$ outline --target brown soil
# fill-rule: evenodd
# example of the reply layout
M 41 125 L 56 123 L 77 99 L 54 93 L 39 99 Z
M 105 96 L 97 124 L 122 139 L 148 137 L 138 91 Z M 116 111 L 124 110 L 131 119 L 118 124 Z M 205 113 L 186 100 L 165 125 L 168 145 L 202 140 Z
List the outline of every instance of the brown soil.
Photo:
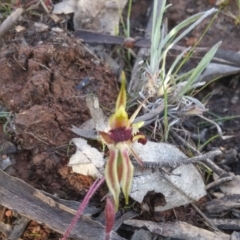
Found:
M 5 36 L 4 43 L 0 51 L 1 72 L 0 77 L 0 93 L 1 107 L 6 111 L 12 113 L 12 118 L 8 119 L 7 136 L 3 131 L 3 123 L 0 127 L 0 140 L 4 146 L 1 155 L 6 154 L 16 161 L 9 173 L 20 178 L 38 188 L 49 192 L 66 199 L 78 199 L 84 195 L 94 180 L 90 177 L 85 177 L 71 172 L 71 168 L 67 167 L 68 160 L 67 149 L 71 149 L 70 140 L 76 136 L 71 130 L 72 125 L 79 126 L 91 117 L 84 98 L 88 94 L 93 94 L 99 98 L 99 102 L 109 111 L 113 108 L 118 91 L 116 79 L 107 66 L 86 51 L 79 41 L 66 33 L 56 33 L 52 31 L 48 31 L 38 34 L 30 24 L 25 32 L 18 33 L 12 32 Z M 89 84 L 79 89 L 79 83 L 86 78 L 90 79 Z M 7 145 L 12 143 L 16 146 L 15 150 Z M 39 238 L 39 231 L 34 235 L 38 235 L 38 239 L 46 239 L 45 237 Z M 24 239 L 36 239 L 24 236 Z
M 229 1 L 223 8 L 216 16 L 209 29 L 198 46 L 210 47 L 214 45 L 219 41 L 222 41 L 221 48 L 223 49 L 240 51 L 239 43 L 240 29 L 240 24 L 236 25 L 234 19 L 226 15 L 228 11 L 236 16 L 240 14 L 237 5 L 237 1 Z M 168 2 L 172 4 L 168 11 L 167 15 L 170 29 L 175 26 L 182 21 L 194 14 L 205 11 L 212 8 L 218 6 L 215 6 L 215 0 L 212 1 L 208 0 L 203 1 L 187 0 L 178 0 L 180 1 L 169 0 Z M 189 38 L 193 38 L 200 39 L 210 23 L 214 16 L 211 16 L 207 18 L 199 25 L 185 38 L 185 43 L 187 46 L 189 42 Z

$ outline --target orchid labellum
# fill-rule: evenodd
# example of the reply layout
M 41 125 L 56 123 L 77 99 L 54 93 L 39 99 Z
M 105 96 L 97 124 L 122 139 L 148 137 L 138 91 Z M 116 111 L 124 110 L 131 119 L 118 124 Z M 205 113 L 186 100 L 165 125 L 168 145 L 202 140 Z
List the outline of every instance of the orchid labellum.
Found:
M 126 82 L 125 77 L 122 77 L 122 81 L 120 91 L 117 100 L 116 104 L 115 113 L 110 117 L 109 122 L 109 131 L 104 132 L 100 131 L 99 133 L 102 140 L 109 148 L 109 157 L 106 164 L 105 171 L 105 177 L 109 190 L 113 196 L 116 208 L 118 208 L 120 190 L 122 189 L 125 199 L 126 204 L 128 204 L 128 198 L 132 183 L 133 174 L 134 168 L 130 159 L 129 155 L 132 154 L 141 166 L 142 162 L 137 155 L 133 150 L 131 146 L 134 141 L 137 141 L 143 144 L 147 141 L 145 136 L 139 132 L 139 128 L 144 124 L 143 122 L 133 123 L 136 116 L 140 110 L 141 104 L 129 120 L 126 110 L 126 92 L 125 88 Z

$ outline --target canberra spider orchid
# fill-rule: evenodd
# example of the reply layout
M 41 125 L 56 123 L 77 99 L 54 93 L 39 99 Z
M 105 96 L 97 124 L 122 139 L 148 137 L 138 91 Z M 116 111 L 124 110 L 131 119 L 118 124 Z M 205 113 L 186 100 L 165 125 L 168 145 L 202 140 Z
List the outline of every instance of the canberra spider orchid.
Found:
M 126 110 L 126 102 L 127 100 L 125 87 L 126 83 L 125 76 L 123 76 L 120 91 L 117 100 L 116 105 L 115 112 L 109 119 L 109 130 L 105 132 L 106 131 L 99 131 L 99 134 L 103 142 L 108 146 L 109 150 L 109 157 L 106 164 L 105 171 L 105 177 L 109 190 L 113 196 L 116 208 L 118 208 L 119 200 L 120 189 L 122 189 L 125 199 L 126 204 L 128 204 L 128 198 L 132 182 L 134 168 L 131 162 L 129 155 L 132 154 L 141 166 L 142 162 L 132 148 L 132 143 L 136 141 L 145 144 L 147 140 L 143 134 L 139 132 L 139 128 L 143 126 L 144 122 L 133 123 L 134 120 L 141 108 L 141 104 L 129 120 Z

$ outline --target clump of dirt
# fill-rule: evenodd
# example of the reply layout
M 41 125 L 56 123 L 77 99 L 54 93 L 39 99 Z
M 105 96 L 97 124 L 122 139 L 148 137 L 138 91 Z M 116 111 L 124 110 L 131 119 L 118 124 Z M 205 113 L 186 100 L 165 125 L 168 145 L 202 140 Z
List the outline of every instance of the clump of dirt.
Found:
M 69 148 L 68 144 L 72 138 L 77 137 L 71 130 L 72 125 L 79 126 L 91 117 L 84 97 L 89 94 L 96 95 L 104 109 L 112 110 L 117 97 L 118 91 L 116 78 L 109 68 L 82 46 L 80 41 L 63 32 L 59 33 L 48 30 L 40 34 L 34 30 L 34 26 L 29 26 L 24 32 L 7 34 L 5 40 L 5 44 L 0 51 L 1 74 L 0 79 L 0 103 L 2 108 L 14 114 L 14 118 L 9 120 L 11 128 L 9 138 L 1 131 L 1 141 L 13 142 L 17 148 L 18 152 L 10 157 L 15 160 L 14 170 L 10 173 L 29 183 L 35 187 L 56 194 L 60 197 L 70 199 L 77 199 L 85 194 L 94 179 L 72 173 L 71 168 L 67 167 L 68 159 L 67 152 Z M 87 84 L 78 84 L 87 79 Z M 10 151 L 4 154 L 10 155 Z
M 66 144 L 74 136 L 70 130 L 71 125 L 79 125 L 89 119 L 90 115 L 85 100 L 86 94 L 90 93 L 95 95 L 99 98 L 100 104 L 104 104 L 105 107 L 111 109 L 116 98 L 117 94 L 117 90 L 115 78 L 108 68 L 102 64 L 95 58 L 86 52 L 77 41 L 64 33 L 60 34 L 49 32 L 49 37 L 43 42 L 39 41 L 37 45 L 32 46 L 21 43 L 20 44 L 12 43 L 4 46 L 0 53 L 1 59 L 0 98 L 2 103 L 7 110 L 16 113 L 14 124 L 18 139 L 21 144 L 22 149 L 28 149 L 39 148 L 49 146 L 58 146 Z M 76 88 L 80 81 L 86 77 L 91 79 L 89 84 L 80 90 Z

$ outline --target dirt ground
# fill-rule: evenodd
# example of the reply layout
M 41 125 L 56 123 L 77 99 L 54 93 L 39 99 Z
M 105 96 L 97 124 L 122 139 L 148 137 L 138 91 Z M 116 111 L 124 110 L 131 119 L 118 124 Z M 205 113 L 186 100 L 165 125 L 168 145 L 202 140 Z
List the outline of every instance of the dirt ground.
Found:
M 38 189 L 54 194 L 64 199 L 79 200 L 83 197 L 94 179 L 73 173 L 67 165 L 70 155 L 74 152 L 74 148 L 69 141 L 76 136 L 71 130 L 72 125 L 79 126 L 91 117 L 84 98 L 88 94 L 93 94 L 97 96 L 104 111 L 109 115 L 113 108 L 118 91 L 118 83 L 117 79 L 108 66 L 86 50 L 79 40 L 74 38 L 70 32 L 56 32 L 49 30 L 38 32 L 32 21 L 25 21 L 20 24 L 26 28 L 22 32 L 17 32 L 13 29 L 5 35 L 1 43 L 0 54 L 0 113 L 5 111 L 9 113 L 8 118 L 2 118 L 0 126 L 0 139 L 2 160 L 8 155 L 14 163 L 7 171 L 13 176 L 20 178 Z M 210 142 L 203 150 L 209 150 L 215 147 L 220 147 L 227 156 L 236 159 L 228 165 L 229 170 L 239 175 L 240 169 L 239 157 L 240 153 L 240 126 L 239 122 L 240 112 L 240 95 L 239 76 L 228 77 L 210 85 L 199 95 L 200 100 L 217 89 L 208 99 L 207 106 L 210 112 L 215 114 L 219 117 L 234 117 L 230 119 L 215 119 L 221 127 L 225 135 L 233 136 L 229 139 L 223 140 L 218 138 Z M 233 19 L 219 12 L 199 46 L 210 47 L 220 40 L 222 40 L 221 48 L 229 50 L 240 51 L 239 43 L 240 25 L 236 25 Z M 207 1 L 181 0 L 177 1 L 169 0 L 173 5 L 169 10 L 167 14 L 170 29 L 188 16 L 209 9 L 214 6 L 213 1 Z M 155 221 L 179 219 L 198 226 L 205 227 L 202 218 L 190 207 L 186 208 L 182 207 L 175 210 L 152 216 L 142 214 L 142 218 L 150 219 Z M 140 30 L 145 28 L 147 17 L 147 9 L 150 4 L 143 0 L 134 2 L 132 13 L 132 28 L 134 35 Z M 60 235 L 32 221 L 28 226 L 22 239 L 31 240 L 59 239 Z M 204 132 L 201 142 L 205 141 L 216 134 L 216 129 L 208 125 L 201 125 L 200 121 L 196 124 L 195 119 L 190 119 L 189 131 L 193 133 Z M 210 21 L 208 18 L 199 27 L 195 28 L 185 40 L 180 43 L 186 46 L 189 45 L 189 39 L 200 38 Z M 231 10 L 234 14 L 238 14 L 235 2 L 231 2 L 223 11 Z M 6 222 L 10 219 L 6 216 L 7 209 L 3 209 L 0 220 Z M 208 198 L 204 198 L 197 203 L 202 209 Z M 82 80 L 89 80 L 86 86 L 81 85 Z

